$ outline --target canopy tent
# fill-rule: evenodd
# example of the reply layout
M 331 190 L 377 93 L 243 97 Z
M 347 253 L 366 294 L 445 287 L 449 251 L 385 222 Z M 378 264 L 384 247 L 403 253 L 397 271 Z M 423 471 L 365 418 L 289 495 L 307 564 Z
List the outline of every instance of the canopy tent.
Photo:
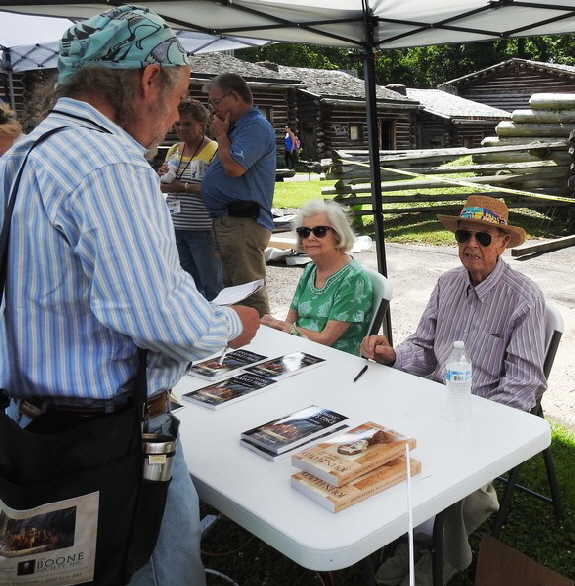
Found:
M 12 73 L 34 70 L 41 68 L 45 69 L 56 68 L 57 62 L 59 40 L 64 32 L 80 18 L 67 18 L 31 15 L 0 11 L 0 72 L 8 75 L 8 94 L 14 108 L 14 96 L 12 86 Z M 269 42 L 264 40 L 234 37 L 229 35 L 183 30 L 175 30 L 185 50 L 192 54 L 231 50 L 254 46 L 261 46 Z
M 282 42 L 301 42 L 360 48 L 364 55 L 364 69 L 370 160 L 379 161 L 374 66 L 373 53 L 379 49 L 450 43 L 467 43 L 512 37 L 570 33 L 575 29 L 575 0 L 401 0 L 318 0 L 138 0 L 137 4 L 146 6 L 158 13 L 173 27 L 214 35 L 230 35 Z M 2 10 L 45 15 L 86 18 L 122 2 L 98 2 L 83 0 L 67 3 L 62 0 L 28 0 L 8 1 L 2 4 Z M 375 214 L 375 231 L 380 273 L 387 274 L 384 244 L 380 169 L 378 164 L 371 164 L 372 197 Z

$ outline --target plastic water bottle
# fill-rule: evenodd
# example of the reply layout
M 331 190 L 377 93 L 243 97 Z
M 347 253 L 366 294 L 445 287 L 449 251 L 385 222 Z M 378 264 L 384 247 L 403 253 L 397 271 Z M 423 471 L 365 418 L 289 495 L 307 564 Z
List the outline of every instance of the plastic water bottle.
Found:
M 472 364 L 465 350 L 464 341 L 455 341 L 453 349 L 448 358 L 446 364 L 446 384 L 448 393 L 447 404 L 447 409 L 448 419 L 452 421 L 461 421 L 469 417 L 471 412 Z
M 167 172 L 162 175 L 160 179 L 161 183 L 172 183 L 176 178 L 178 164 L 178 160 L 170 159 L 167 164 L 168 164 L 168 168 Z

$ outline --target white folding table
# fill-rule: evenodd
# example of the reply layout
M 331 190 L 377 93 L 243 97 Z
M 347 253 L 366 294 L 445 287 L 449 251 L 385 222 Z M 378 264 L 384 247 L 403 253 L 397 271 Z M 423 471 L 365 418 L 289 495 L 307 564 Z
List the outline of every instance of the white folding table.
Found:
M 443 385 L 370 362 L 367 372 L 354 384 L 353 379 L 366 362 L 361 358 L 262 326 L 248 348 L 272 358 L 296 350 L 302 350 L 326 359 L 326 363 L 309 371 L 282 380 L 280 384 L 257 395 L 215 411 L 183 401 L 186 406 L 176 413 L 181 420 L 180 431 L 187 462 L 201 499 L 215 507 L 231 519 L 302 566 L 317 571 L 329 571 L 349 567 L 407 532 L 408 522 L 406 481 L 335 514 L 328 511 L 291 487 L 290 475 L 296 471 L 287 460 L 271 462 L 239 445 L 241 431 L 313 404 L 334 410 L 348 416 L 350 427 L 371 420 L 416 438 L 417 446 L 411 455 L 422 462 L 422 472 L 412 478 L 412 512 L 414 525 L 420 524 L 550 445 L 550 428 L 545 420 L 482 398 L 472 397 L 472 417 L 463 423 L 448 422 L 446 415 L 446 392 Z M 208 383 L 186 375 L 174 389 L 177 396 Z

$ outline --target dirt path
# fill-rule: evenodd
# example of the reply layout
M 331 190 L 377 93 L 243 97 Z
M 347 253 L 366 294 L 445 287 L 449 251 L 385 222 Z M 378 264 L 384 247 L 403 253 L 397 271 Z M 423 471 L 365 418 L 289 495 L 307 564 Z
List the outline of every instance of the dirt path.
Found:
M 543 405 L 546 415 L 575 429 L 575 363 L 574 359 L 575 339 L 575 247 L 529 257 L 523 260 L 512 257 L 508 251 L 503 257 L 512 267 L 522 272 L 538 283 L 547 299 L 555 305 L 565 320 L 565 330 L 549 380 L 549 387 L 543 398 Z M 388 275 L 394 286 L 394 294 L 391 304 L 391 315 L 394 343 L 400 342 L 415 329 L 437 279 L 442 272 L 459 264 L 455 247 L 435 247 L 412 245 L 386 244 Z M 272 315 L 284 319 L 302 268 L 279 265 L 274 266 L 268 265 L 268 285 Z M 355 257 L 363 266 L 377 270 L 377 259 L 374 251 L 357 253 Z

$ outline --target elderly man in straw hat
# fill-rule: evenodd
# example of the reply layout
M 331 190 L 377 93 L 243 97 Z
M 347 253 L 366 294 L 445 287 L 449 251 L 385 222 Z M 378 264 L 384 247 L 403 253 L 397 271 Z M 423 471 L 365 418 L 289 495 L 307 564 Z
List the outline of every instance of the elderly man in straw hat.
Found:
M 438 215 L 438 219 L 446 228 L 454 233 L 462 266 L 449 270 L 439 278 L 415 333 L 395 348 L 391 347 L 385 336 L 368 336 L 362 341 L 361 353 L 370 359 L 419 376 L 432 376 L 436 381 L 443 382 L 446 361 L 456 340 L 464 340 L 473 365 L 472 393 L 526 411 L 533 408 L 547 386 L 543 372 L 545 311 L 543 295 L 537 285 L 503 261 L 500 257 L 506 248 L 520 245 L 525 240 L 525 230 L 508 224 L 508 209 L 503 201 L 485 196 L 470 196 L 458 216 Z M 499 507 L 493 486 L 489 485 L 448 509 L 445 522 L 445 550 L 444 578 L 445 584 L 455 572 L 468 566 L 473 556 L 466 537 Z M 377 575 L 378 584 L 389 586 L 409 584 L 407 546 L 400 541 L 394 555 L 379 568 Z M 415 586 L 432 585 L 430 552 L 420 549 L 421 556 L 415 566 Z
M 26 424 L 24 414 L 58 431 L 71 416 L 102 417 L 129 402 L 138 365 L 137 346 L 148 350 L 147 389 L 148 432 L 177 434 L 177 422 L 169 410 L 169 390 L 181 377 L 190 363 L 224 348 L 248 344 L 260 324 L 255 309 L 239 306 L 228 308 L 209 304 L 196 289 L 193 278 L 180 267 L 172 223 L 157 177 L 143 155 L 164 139 L 165 134 L 178 119 L 178 104 L 187 95 L 190 71 L 187 57 L 175 34 L 157 14 L 137 6 L 119 6 L 70 28 L 60 43 L 56 105 L 41 125 L 0 160 L 0 192 L 8 196 L 14 177 L 33 141 L 51 128 L 67 127 L 34 148 L 22 171 L 18 200 L 11 223 L 10 267 L 7 282 L 6 310 L 0 330 L 0 385 L 19 401 L 21 426 Z M 199 552 L 200 529 L 198 500 L 180 447 L 178 447 L 159 538 L 151 560 L 133 575 L 130 586 L 205 584 L 205 574 Z

